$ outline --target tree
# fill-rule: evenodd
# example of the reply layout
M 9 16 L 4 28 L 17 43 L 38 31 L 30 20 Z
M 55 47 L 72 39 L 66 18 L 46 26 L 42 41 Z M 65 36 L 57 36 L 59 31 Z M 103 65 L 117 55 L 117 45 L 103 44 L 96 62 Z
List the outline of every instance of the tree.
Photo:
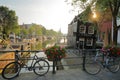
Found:
M 97 0 L 96 6 L 97 4 L 98 8 L 102 9 L 103 11 L 107 9 L 110 9 L 112 15 L 113 27 L 113 44 L 116 45 L 117 45 L 117 41 L 118 31 L 117 21 L 117 17 L 119 14 L 120 4 L 120 0 L 107 0 L 103 1 L 103 2 L 99 0 L 98 2 Z M 101 4 L 100 5 L 100 3 L 101 3 Z M 105 7 L 102 7 L 103 6 Z
M 21 27 L 20 34 L 20 35 L 22 39 L 27 37 L 28 33 L 28 30 L 24 28 Z
M 46 33 L 46 28 L 44 27 L 42 27 L 42 35 L 45 35 Z
M 120 26 L 117 26 L 117 17 L 120 13 L 119 14 L 120 4 L 120 0 L 73 0 L 72 3 L 72 5 L 81 5 L 79 7 L 83 9 L 84 10 L 88 7 L 86 6 L 91 6 L 91 9 L 94 10 L 92 11 L 97 10 L 102 13 L 103 12 L 104 14 L 105 11 L 110 9 L 112 15 L 113 27 L 113 44 L 116 45 L 117 45 L 117 41 L 118 27 Z
M 18 25 L 18 17 L 16 15 L 15 11 L 11 10 L 10 11 L 7 7 L 3 6 L 0 6 L 0 23 L 2 30 L 1 28 L 2 33 L 8 37 L 9 33 L 12 32 L 16 33 L 17 35 L 20 31 L 20 29 Z M 4 38 L 4 37 L 3 36 L 3 38 Z
M 28 30 L 29 34 L 31 34 L 35 36 L 41 36 L 42 34 L 42 26 L 35 24 L 34 24 L 29 28 L 29 32 Z

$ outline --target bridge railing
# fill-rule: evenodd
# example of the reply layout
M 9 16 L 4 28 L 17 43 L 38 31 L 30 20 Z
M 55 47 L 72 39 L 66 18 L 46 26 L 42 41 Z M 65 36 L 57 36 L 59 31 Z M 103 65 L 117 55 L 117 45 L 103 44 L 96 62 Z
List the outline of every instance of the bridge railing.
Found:
M 72 52 L 74 54 L 79 56 L 73 57 L 69 57 L 69 56 L 65 58 L 64 59 L 64 60 L 69 59 L 78 59 L 76 58 L 83 60 L 78 64 L 74 63 L 76 64 L 61 64 L 62 65 L 59 64 L 55 64 L 58 62 L 57 59 L 53 59 L 52 63 L 53 64 L 49 66 L 52 67 L 52 73 L 55 74 L 57 69 L 55 68 L 60 67 L 61 67 L 61 65 L 64 67 L 65 66 L 75 66 L 82 65 L 82 69 L 85 70 L 85 61 L 88 56 L 88 52 L 90 52 L 95 55 L 95 53 L 93 53 L 99 51 L 99 48 L 98 50 L 96 49 L 90 49 L 78 50 L 77 48 L 78 53 L 77 55 L 75 50 L 72 50 Z M 8 50 L 10 51 L 0 51 L 2 53 L 3 52 L 4 54 L 1 54 L 0 57 L 0 72 L 1 74 L 2 70 L 5 66 L 7 64 L 13 61 L 17 60 L 16 57 L 17 54 L 21 54 L 22 53 L 27 52 L 28 54 L 29 55 L 29 53 L 31 53 L 35 54 L 33 53 L 44 52 L 39 50 L 33 50 L 35 51 L 31 50 L 33 51 L 29 50 L 30 51 L 26 50 L 27 51 L 23 50 Z M 30 56 L 25 56 L 24 57 L 20 59 L 25 60 L 31 60 L 34 58 L 30 58 Z M 72 53 L 70 52 L 71 50 L 67 50 L 68 55 L 70 53 Z M 46 58 L 47 60 L 47 57 L 43 57 Z

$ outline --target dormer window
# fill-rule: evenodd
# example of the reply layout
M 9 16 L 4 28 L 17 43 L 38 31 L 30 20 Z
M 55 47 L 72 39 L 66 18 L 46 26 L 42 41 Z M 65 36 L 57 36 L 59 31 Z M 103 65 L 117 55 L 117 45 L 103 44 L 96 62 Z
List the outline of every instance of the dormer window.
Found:
M 85 33 L 86 31 L 86 26 L 84 25 L 80 25 L 79 28 L 79 33 Z

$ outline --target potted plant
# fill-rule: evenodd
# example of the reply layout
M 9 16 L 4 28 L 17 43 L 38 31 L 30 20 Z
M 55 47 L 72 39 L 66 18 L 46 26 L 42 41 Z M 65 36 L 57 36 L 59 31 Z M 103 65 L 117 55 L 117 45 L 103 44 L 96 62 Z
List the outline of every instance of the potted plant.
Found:
M 53 61 L 53 59 L 57 58 L 57 60 L 60 60 L 66 56 L 66 49 L 64 47 L 55 45 L 55 46 L 50 47 L 45 50 L 45 53 L 49 61 Z

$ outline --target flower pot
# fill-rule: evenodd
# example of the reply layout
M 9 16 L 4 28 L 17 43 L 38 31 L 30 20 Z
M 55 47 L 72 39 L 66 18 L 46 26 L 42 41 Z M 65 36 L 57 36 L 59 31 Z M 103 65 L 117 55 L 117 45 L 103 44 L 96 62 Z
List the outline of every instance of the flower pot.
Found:
M 48 58 L 48 61 L 53 61 L 53 58 Z
M 61 58 L 57 56 L 56 58 L 55 56 L 55 61 L 61 61 L 62 58 Z M 53 61 L 53 58 L 48 58 L 47 57 L 48 61 Z

